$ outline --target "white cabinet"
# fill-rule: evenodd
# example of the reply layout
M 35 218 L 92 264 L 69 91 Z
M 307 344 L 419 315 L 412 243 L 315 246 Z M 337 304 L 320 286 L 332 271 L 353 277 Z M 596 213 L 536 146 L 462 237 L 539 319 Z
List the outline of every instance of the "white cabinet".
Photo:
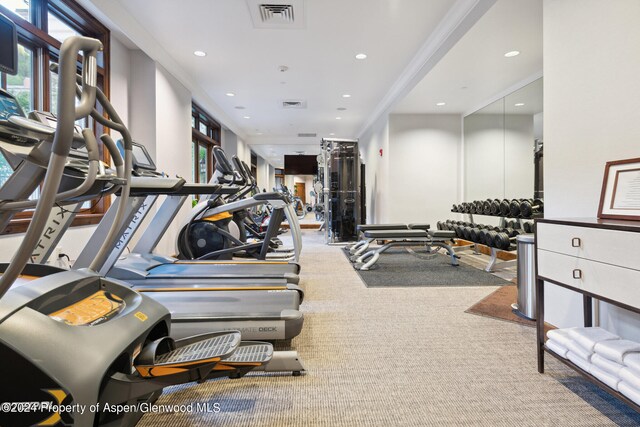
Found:
M 592 326 L 592 297 L 640 314 L 640 222 L 632 221 L 610 221 L 594 219 L 541 219 L 536 222 L 536 240 L 537 278 L 536 282 L 538 359 L 538 371 L 543 374 L 545 351 L 582 374 L 588 379 L 640 412 L 640 407 L 621 394 L 605 385 L 569 361 L 546 349 L 544 327 L 544 291 L 545 281 L 583 294 L 584 326 Z

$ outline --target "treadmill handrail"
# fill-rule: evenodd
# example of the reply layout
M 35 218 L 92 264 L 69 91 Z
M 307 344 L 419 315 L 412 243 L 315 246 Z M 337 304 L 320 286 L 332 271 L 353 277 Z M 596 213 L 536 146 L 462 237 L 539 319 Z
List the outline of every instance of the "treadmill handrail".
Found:
M 50 165 L 45 176 L 41 195 L 31 221 L 19 248 L 13 258 L 11 263 L 0 279 L 0 298 L 4 295 L 15 281 L 29 260 L 47 221 L 48 216 L 52 209 L 62 177 L 67 157 L 73 141 L 75 119 L 88 115 L 92 111 L 97 95 L 97 52 L 103 48 L 102 43 L 98 40 L 85 37 L 73 36 L 66 39 L 61 46 L 59 58 L 60 67 L 58 101 L 59 119 L 53 141 Z M 76 107 L 76 65 L 79 52 L 83 53 L 82 95 L 79 105 Z

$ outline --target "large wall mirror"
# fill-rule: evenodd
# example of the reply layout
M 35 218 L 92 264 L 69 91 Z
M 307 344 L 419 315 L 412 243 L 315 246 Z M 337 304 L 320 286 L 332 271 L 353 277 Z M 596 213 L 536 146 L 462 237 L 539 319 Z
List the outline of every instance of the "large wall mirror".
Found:
M 542 145 L 543 84 L 541 78 L 531 83 L 464 118 L 464 170 L 465 174 L 464 201 L 504 198 L 529 198 L 541 196 L 541 180 L 536 185 L 536 180 L 543 175 L 536 173 L 536 164 L 542 164 L 536 159 L 541 159 L 540 153 L 536 156 Z

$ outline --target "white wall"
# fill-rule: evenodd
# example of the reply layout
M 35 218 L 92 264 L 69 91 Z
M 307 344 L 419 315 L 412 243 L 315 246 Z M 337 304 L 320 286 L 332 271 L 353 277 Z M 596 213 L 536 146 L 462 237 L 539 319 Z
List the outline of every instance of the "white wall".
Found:
M 637 20 L 640 15 L 640 2 L 633 0 L 602 1 L 598 0 L 544 0 L 544 59 L 545 217 L 594 217 L 597 213 L 604 168 L 606 161 L 638 157 L 638 136 L 640 132 L 640 59 L 640 27 Z M 562 327 L 581 324 L 581 299 L 549 284 L 545 296 L 545 317 L 552 324 Z M 640 322 L 637 315 L 632 315 L 621 310 L 607 310 L 603 306 L 601 324 L 627 338 L 640 339 Z
M 258 155 L 257 158 L 257 183 L 260 189 L 269 188 L 269 165 L 265 159 Z
M 367 223 L 380 223 L 389 222 L 387 212 L 389 203 L 387 199 L 389 195 L 388 189 L 389 163 L 389 123 L 388 115 L 359 139 L 359 149 L 361 153 L 362 159 L 366 166 L 366 197 Z M 380 156 L 380 149 L 384 150 L 382 156 Z
M 268 179 L 267 183 L 268 183 L 264 188 L 267 192 L 271 192 L 275 186 L 275 167 L 274 167 L 270 164 L 268 164 Z
M 129 116 L 129 129 L 134 140 L 147 148 L 152 159 L 156 160 L 156 119 L 155 115 L 157 98 L 156 93 L 156 66 L 154 61 L 143 52 L 139 50 L 130 51 L 130 58 L 131 66 L 129 76 L 129 84 L 130 90 L 128 94 Z
M 534 116 L 531 114 L 505 114 L 504 175 L 505 182 L 503 198 L 529 198 L 533 197 L 534 189 L 534 155 L 533 155 L 535 136 L 534 135 Z
M 460 176 L 461 122 L 459 114 L 392 114 L 389 121 L 388 188 L 389 192 L 386 198 L 388 218 L 388 222 L 426 222 L 435 227 L 435 222 L 451 217 L 450 207 L 459 200 Z
M 191 152 L 192 148 L 191 133 L 191 123 L 192 101 L 191 93 L 176 79 L 158 64 L 155 71 L 156 79 L 156 107 L 155 111 L 156 121 L 156 164 L 159 170 L 167 171 L 172 176 L 179 175 L 190 181 L 192 173 L 192 163 Z M 191 207 L 188 199 L 158 245 L 157 252 L 161 254 L 175 254 L 175 243 L 183 220 L 188 217 Z
M 245 161 L 249 166 L 251 163 L 251 153 L 248 145 L 233 132 L 227 129 L 223 129 L 222 133 L 222 137 L 221 146 L 225 152 L 230 161 L 233 156 L 235 155 L 241 160 Z
M 489 198 L 502 198 L 504 193 L 504 114 L 492 114 L 474 113 L 464 118 L 464 190 L 463 201 L 483 200 Z

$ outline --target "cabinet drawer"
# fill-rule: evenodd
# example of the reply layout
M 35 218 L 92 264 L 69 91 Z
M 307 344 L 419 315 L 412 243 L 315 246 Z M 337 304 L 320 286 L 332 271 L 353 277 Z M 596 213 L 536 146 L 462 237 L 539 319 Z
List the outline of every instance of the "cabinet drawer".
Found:
M 544 250 L 537 250 L 538 274 L 546 278 L 626 304 L 635 307 L 640 307 L 640 271 L 634 270 L 561 254 Z M 574 271 L 581 276 L 581 278 L 574 278 Z
M 561 225 L 545 223 L 537 223 L 537 242 L 538 248 L 583 258 L 640 270 L 640 233 L 592 228 Z

